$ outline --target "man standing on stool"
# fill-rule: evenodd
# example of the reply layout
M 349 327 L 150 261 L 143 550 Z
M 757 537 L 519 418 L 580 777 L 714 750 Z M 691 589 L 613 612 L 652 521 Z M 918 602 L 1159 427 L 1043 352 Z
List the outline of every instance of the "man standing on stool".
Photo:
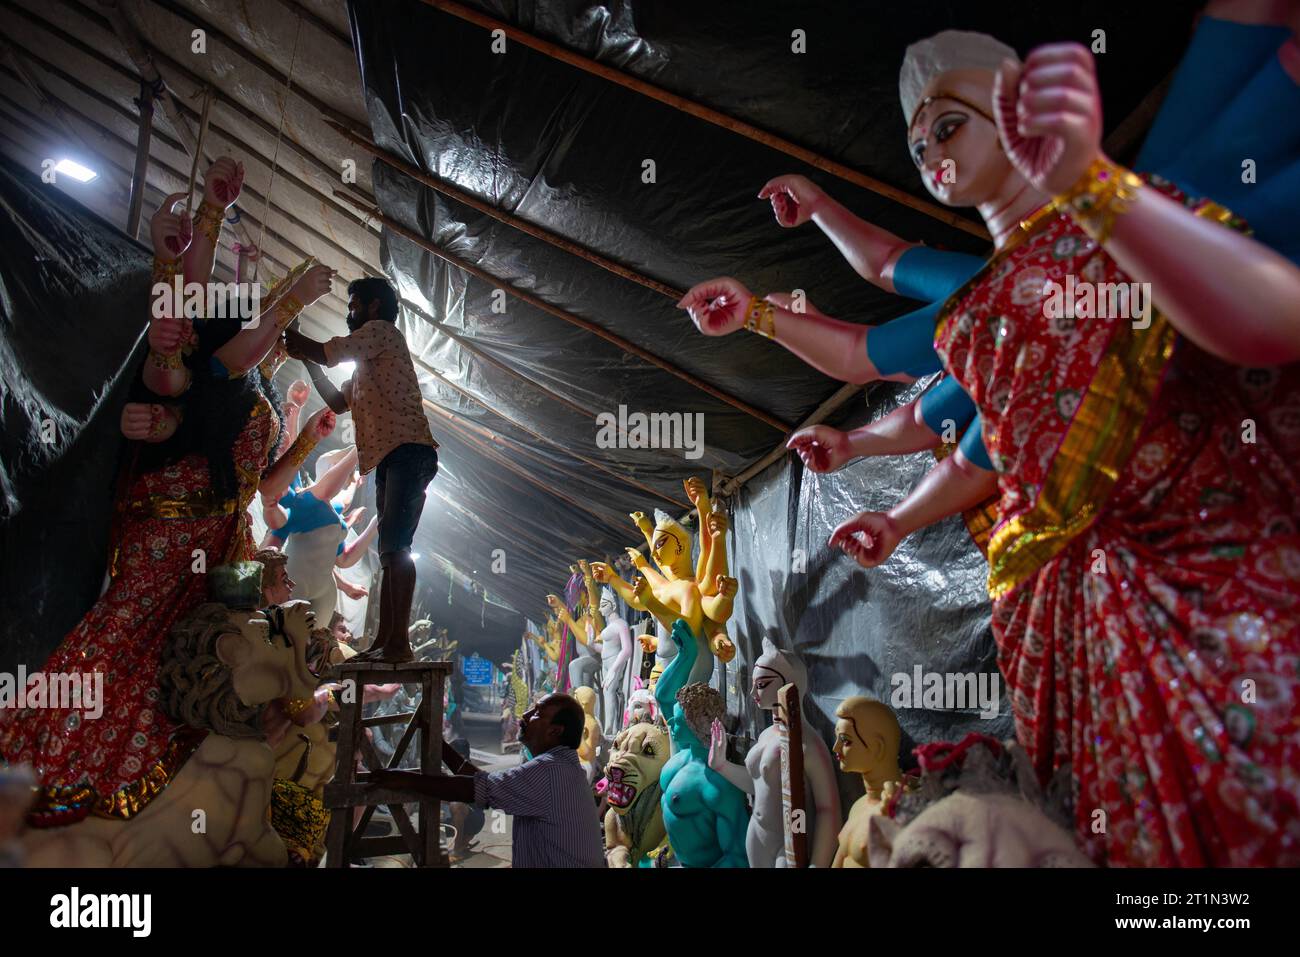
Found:
M 290 355 L 305 361 L 311 379 L 328 406 L 337 413 L 352 411 L 361 473 L 375 470 L 378 518 L 378 548 L 383 571 L 378 632 L 371 648 L 352 661 L 406 662 L 414 659 L 406 631 L 417 577 L 410 549 L 426 497 L 426 488 L 438 471 L 437 442 L 433 439 L 424 411 L 419 384 L 407 345 L 395 324 L 398 311 L 396 292 L 383 278 L 367 277 L 349 283 L 348 334 L 320 344 L 292 328 L 286 331 L 285 342 Z M 318 366 L 333 366 L 350 359 L 357 364 L 352 377 L 338 390 Z

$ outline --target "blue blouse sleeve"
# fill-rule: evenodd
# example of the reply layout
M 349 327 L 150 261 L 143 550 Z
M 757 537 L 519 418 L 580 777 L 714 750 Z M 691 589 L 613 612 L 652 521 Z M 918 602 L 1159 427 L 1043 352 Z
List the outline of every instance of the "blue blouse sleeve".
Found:
M 933 349 L 934 330 L 940 306 L 958 288 L 982 268 L 985 260 L 969 254 L 940 251 L 916 245 L 904 252 L 895 265 L 893 280 L 896 292 L 906 297 L 926 301 L 928 305 L 871 330 L 867 336 L 868 358 L 882 376 L 902 373 L 916 377 L 941 371 L 941 364 Z
M 903 372 L 913 378 L 942 371 L 942 365 L 933 347 L 936 320 L 941 303 L 935 302 L 870 330 L 866 336 L 866 349 L 868 358 L 882 377 Z
M 981 257 L 963 253 L 936 250 L 925 246 L 914 246 L 905 251 L 896 262 L 892 278 L 895 290 L 900 295 L 927 302 L 942 302 L 964 283 L 977 273 L 985 261 Z
M 953 434 L 960 434 L 977 413 L 974 404 L 953 376 L 947 375 L 921 397 L 920 404 L 922 418 L 927 427 L 937 435 L 943 436 L 946 423 L 951 423 L 953 427 Z
M 968 460 L 985 471 L 993 471 L 994 469 L 982 439 L 982 420 L 977 412 L 975 417 L 959 443 L 959 449 Z

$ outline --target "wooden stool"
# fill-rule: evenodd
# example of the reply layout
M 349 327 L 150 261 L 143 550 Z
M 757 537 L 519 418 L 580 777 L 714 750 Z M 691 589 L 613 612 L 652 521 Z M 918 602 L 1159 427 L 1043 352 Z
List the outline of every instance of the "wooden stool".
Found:
M 449 867 L 440 842 L 441 800 L 404 789 L 382 788 L 368 783 L 368 771 L 397 768 L 418 729 L 420 736 L 418 772 L 442 775 L 442 736 L 444 688 L 452 667 L 449 662 L 416 661 L 402 664 L 346 662 L 338 666 L 338 681 L 351 688 L 350 701 L 341 702 L 338 730 L 337 766 L 334 780 L 324 788 L 324 805 L 332 810 L 326 841 L 326 867 L 345 868 L 358 859 L 374 855 L 410 853 L 418 867 Z M 389 683 L 419 683 L 422 693 L 414 712 L 362 718 L 364 686 Z M 409 721 L 387 766 L 363 729 L 403 721 Z M 363 838 L 376 806 L 386 804 L 400 833 L 398 837 Z M 419 803 L 419 827 L 417 832 L 403 804 Z M 356 828 L 351 827 L 352 807 L 366 807 Z M 356 757 L 359 751 L 367 770 L 357 774 Z

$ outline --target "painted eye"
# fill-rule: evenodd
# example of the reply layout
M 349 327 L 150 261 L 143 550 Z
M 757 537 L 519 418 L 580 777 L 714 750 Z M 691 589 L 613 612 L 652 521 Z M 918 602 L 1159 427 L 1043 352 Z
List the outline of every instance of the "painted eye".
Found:
M 652 757 L 655 756 L 655 750 L 653 745 L 646 745 L 643 751 L 644 755 Z
M 912 147 L 912 155 L 915 165 L 920 166 L 924 163 L 925 145 L 924 141 L 920 141 Z

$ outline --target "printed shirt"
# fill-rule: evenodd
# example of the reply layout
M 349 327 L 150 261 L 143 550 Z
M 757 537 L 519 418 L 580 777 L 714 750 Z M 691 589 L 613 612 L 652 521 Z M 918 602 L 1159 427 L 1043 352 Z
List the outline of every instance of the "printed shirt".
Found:
M 349 360 L 356 361 L 356 371 L 342 389 L 353 415 L 360 471 L 364 473 L 372 471 L 388 453 L 400 445 L 408 443 L 422 444 L 437 448 L 425 416 L 419 384 L 405 339 L 394 323 L 373 319 L 349 335 L 330 339 L 323 345 L 330 366 Z
M 513 817 L 513 867 L 606 867 L 602 832 L 590 785 L 573 748 L 557 746 L 517 767 L 495 772 L 478 772 L 475 776 L 475 803 L 504 811 Z

